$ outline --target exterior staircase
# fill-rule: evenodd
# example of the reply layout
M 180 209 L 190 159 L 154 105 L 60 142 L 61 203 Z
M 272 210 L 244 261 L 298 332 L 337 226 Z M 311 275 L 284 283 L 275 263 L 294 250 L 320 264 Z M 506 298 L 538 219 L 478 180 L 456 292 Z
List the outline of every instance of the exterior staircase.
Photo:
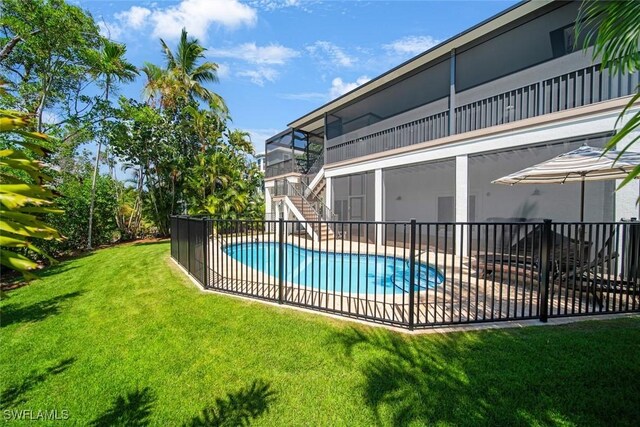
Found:
M 331 240 L 335 238 L 333 231 L 326 222 L 314 223 L 314 221 L 324 221 L 316 210 L 303 196 L 287 196 L 287 198 L 296 209 L 291 210 L 300 221 L 304 221 L 302 225 L 306 228 L 308 233 L 314 238 L 320 241 L 325 240 Z M 310 223 L 305 223 L 306 221 L 310 221 Z M 301 214 L 301 217 L 297 214 Z
M 322 199 L 325 193 L 324 191 L 326 186 L 326 181 L 323 177 L 313 188 L 309 188 L 310 192 L 306 196 L 311 199 L 316 200 Z
M 299 220 L 307 233 L 316 241 L 331 240 L 335 238 L 334 232 L 331 224 L 326 222 L 334 219 L 334 216 L 330 209 L 325 205 L 324 198 L 326 185 L 326 181 L 324 175 L 324 160 L 322 156 L 319 156 L 311 167 L 306 168 L 304 173 L 300 175 L 300 182 L 296 183 L 291 183 L 285 180 L 285 185 L 283 191 L 276 197 L 281 197 L 283 202 L 287 205 L 292 214 Z

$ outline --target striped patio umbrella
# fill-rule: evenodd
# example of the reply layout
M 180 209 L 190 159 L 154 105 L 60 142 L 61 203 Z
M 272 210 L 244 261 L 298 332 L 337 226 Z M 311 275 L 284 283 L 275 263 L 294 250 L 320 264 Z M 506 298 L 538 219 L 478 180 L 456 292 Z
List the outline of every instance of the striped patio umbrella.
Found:
M 580 221 L 584 221 L 584 199 L 585 181 L 596 181 L 626 178 L 631 170 L 640 164 L 640 153 L 632 152 L 621 153 L 616 151 L 609 151 L 605 154 L 603 149 L 584 145 L 578 149 L 562 154 L 551 159 L 498 179 L 491 183 L 512 185 L 519 184 L 562 184 L 570 182 L 581 182 L 581 200 Z

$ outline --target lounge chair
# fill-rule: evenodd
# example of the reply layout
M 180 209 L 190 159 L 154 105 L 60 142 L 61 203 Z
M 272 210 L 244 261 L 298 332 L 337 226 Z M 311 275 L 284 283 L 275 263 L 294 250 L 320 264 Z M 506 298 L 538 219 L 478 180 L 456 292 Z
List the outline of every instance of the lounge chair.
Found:
M 593 258 L 590 256 L 593 243 L 582 238 L 574 239 L 555 232 L 552 234 L 551 255 L 552 270 L 551 271 L 551 284 L 558 288 L 592 295 L 597 305 L 602 308 L 604 294 L 629 295 L 632 305 L 640 301 L 640 279 L 636 273 L 635 278 L 622 278 L 616 275 L 618 268 L 618 254 L 615 247 L 615 227 L 610 227 L 603 244 Z M 489 254 L 479 261 L 481 277 L 503 281 L 539 285 L 539 280 L 541 227 L 537 226 L 531 232 L 514 244 L 504 254 Z M 552 296 L 562 292 L 558 290 L 551 290 Z
M 540 266 L 542 225 L 536 225 L 529 233 L 500 253 L 488 254 L 478 260 L 479 268 L 479 274 L 483 277 L 503 278 L 509 280 L 513 277 L 537 281 L 537 275 Z M 556 278 L 567 274 L 573 270 L 576 265 L 580 265 L 589 259 L 589 254 L 591 246 L 591 242 L 571 238 L 552 231 L 551 257 L 552 263 L 551 278 Z M 513 233 L 509 233 L 509 236 L 503 236 L 503 242 L 509 239 Z
M 640 275 L 633 269 L 625 274 L 623 270 L 624 262 L 630 260 L 622 260 L 622 265 L 620 265 L 619 255 L 616 249 L 616 227 L 610 227 L 610 231 L 601 248 L 593 259 L 585 265 L 576 268 L 573 275 L 567 277 L 566 286 L 574 286 L 578 282 L 580 291 L 592 293 L 600 308 L 603 308 L 603 300 L 612 298 L 624 299 L 626 304 L 630 302 L 633 306 L 640 305 Z M 633 242 L 637 247 L 640 242 Z M 571 280 L 575 276 L 577 280 Z

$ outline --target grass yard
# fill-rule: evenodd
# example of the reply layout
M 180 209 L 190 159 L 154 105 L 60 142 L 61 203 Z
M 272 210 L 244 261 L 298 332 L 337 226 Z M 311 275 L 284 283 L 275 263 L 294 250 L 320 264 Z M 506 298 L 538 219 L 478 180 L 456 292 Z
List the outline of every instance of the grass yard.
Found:
M 418 336 L 414 337 L 220 295 L 200 293 L 169 259 L 169 243 L 121 245 L 65 262 L 43 273 L 40 281 L 8 293 L 1 304 L 0 390 L 3 420 L 15 409 L 69 411 L 66 423 L 80 425 L 237 425 L 244 422 L 260 425 L 421 425 L 430 424 L 477 425 L 640 425 L 640 318 L 575 323 L 571 325 Z

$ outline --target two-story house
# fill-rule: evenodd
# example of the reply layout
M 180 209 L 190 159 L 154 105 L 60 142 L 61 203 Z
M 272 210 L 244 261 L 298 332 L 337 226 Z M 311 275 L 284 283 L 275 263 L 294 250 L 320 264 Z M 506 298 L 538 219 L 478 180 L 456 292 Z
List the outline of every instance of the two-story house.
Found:
M 421 221 L 522 221 L 544 218 L 571 221 L 579 219 L 580 187 L 570 184 L 503 186 L 490 181 L 587 144 L 601 147 L 613 133 L 617 117 L 639 83 L 639 74 L 613 74 L 593 60 L 591 51 L 583 51 L 583 40 L 575 40 L 574 29 L 580 2 L 559 1 L 524 1 L 444 42 L 289 123 L 288 129 L 266 141 L 266 213 L 272 218 L 283 213 L 289 218 L 304 220 L 326 219 L 380 221 L 405 221 L 413 217 Z M 607 221 L 638 216 L 638 183 L 634 183 L 617 192 L 615 180 L 586 183 L 586 221 Z

